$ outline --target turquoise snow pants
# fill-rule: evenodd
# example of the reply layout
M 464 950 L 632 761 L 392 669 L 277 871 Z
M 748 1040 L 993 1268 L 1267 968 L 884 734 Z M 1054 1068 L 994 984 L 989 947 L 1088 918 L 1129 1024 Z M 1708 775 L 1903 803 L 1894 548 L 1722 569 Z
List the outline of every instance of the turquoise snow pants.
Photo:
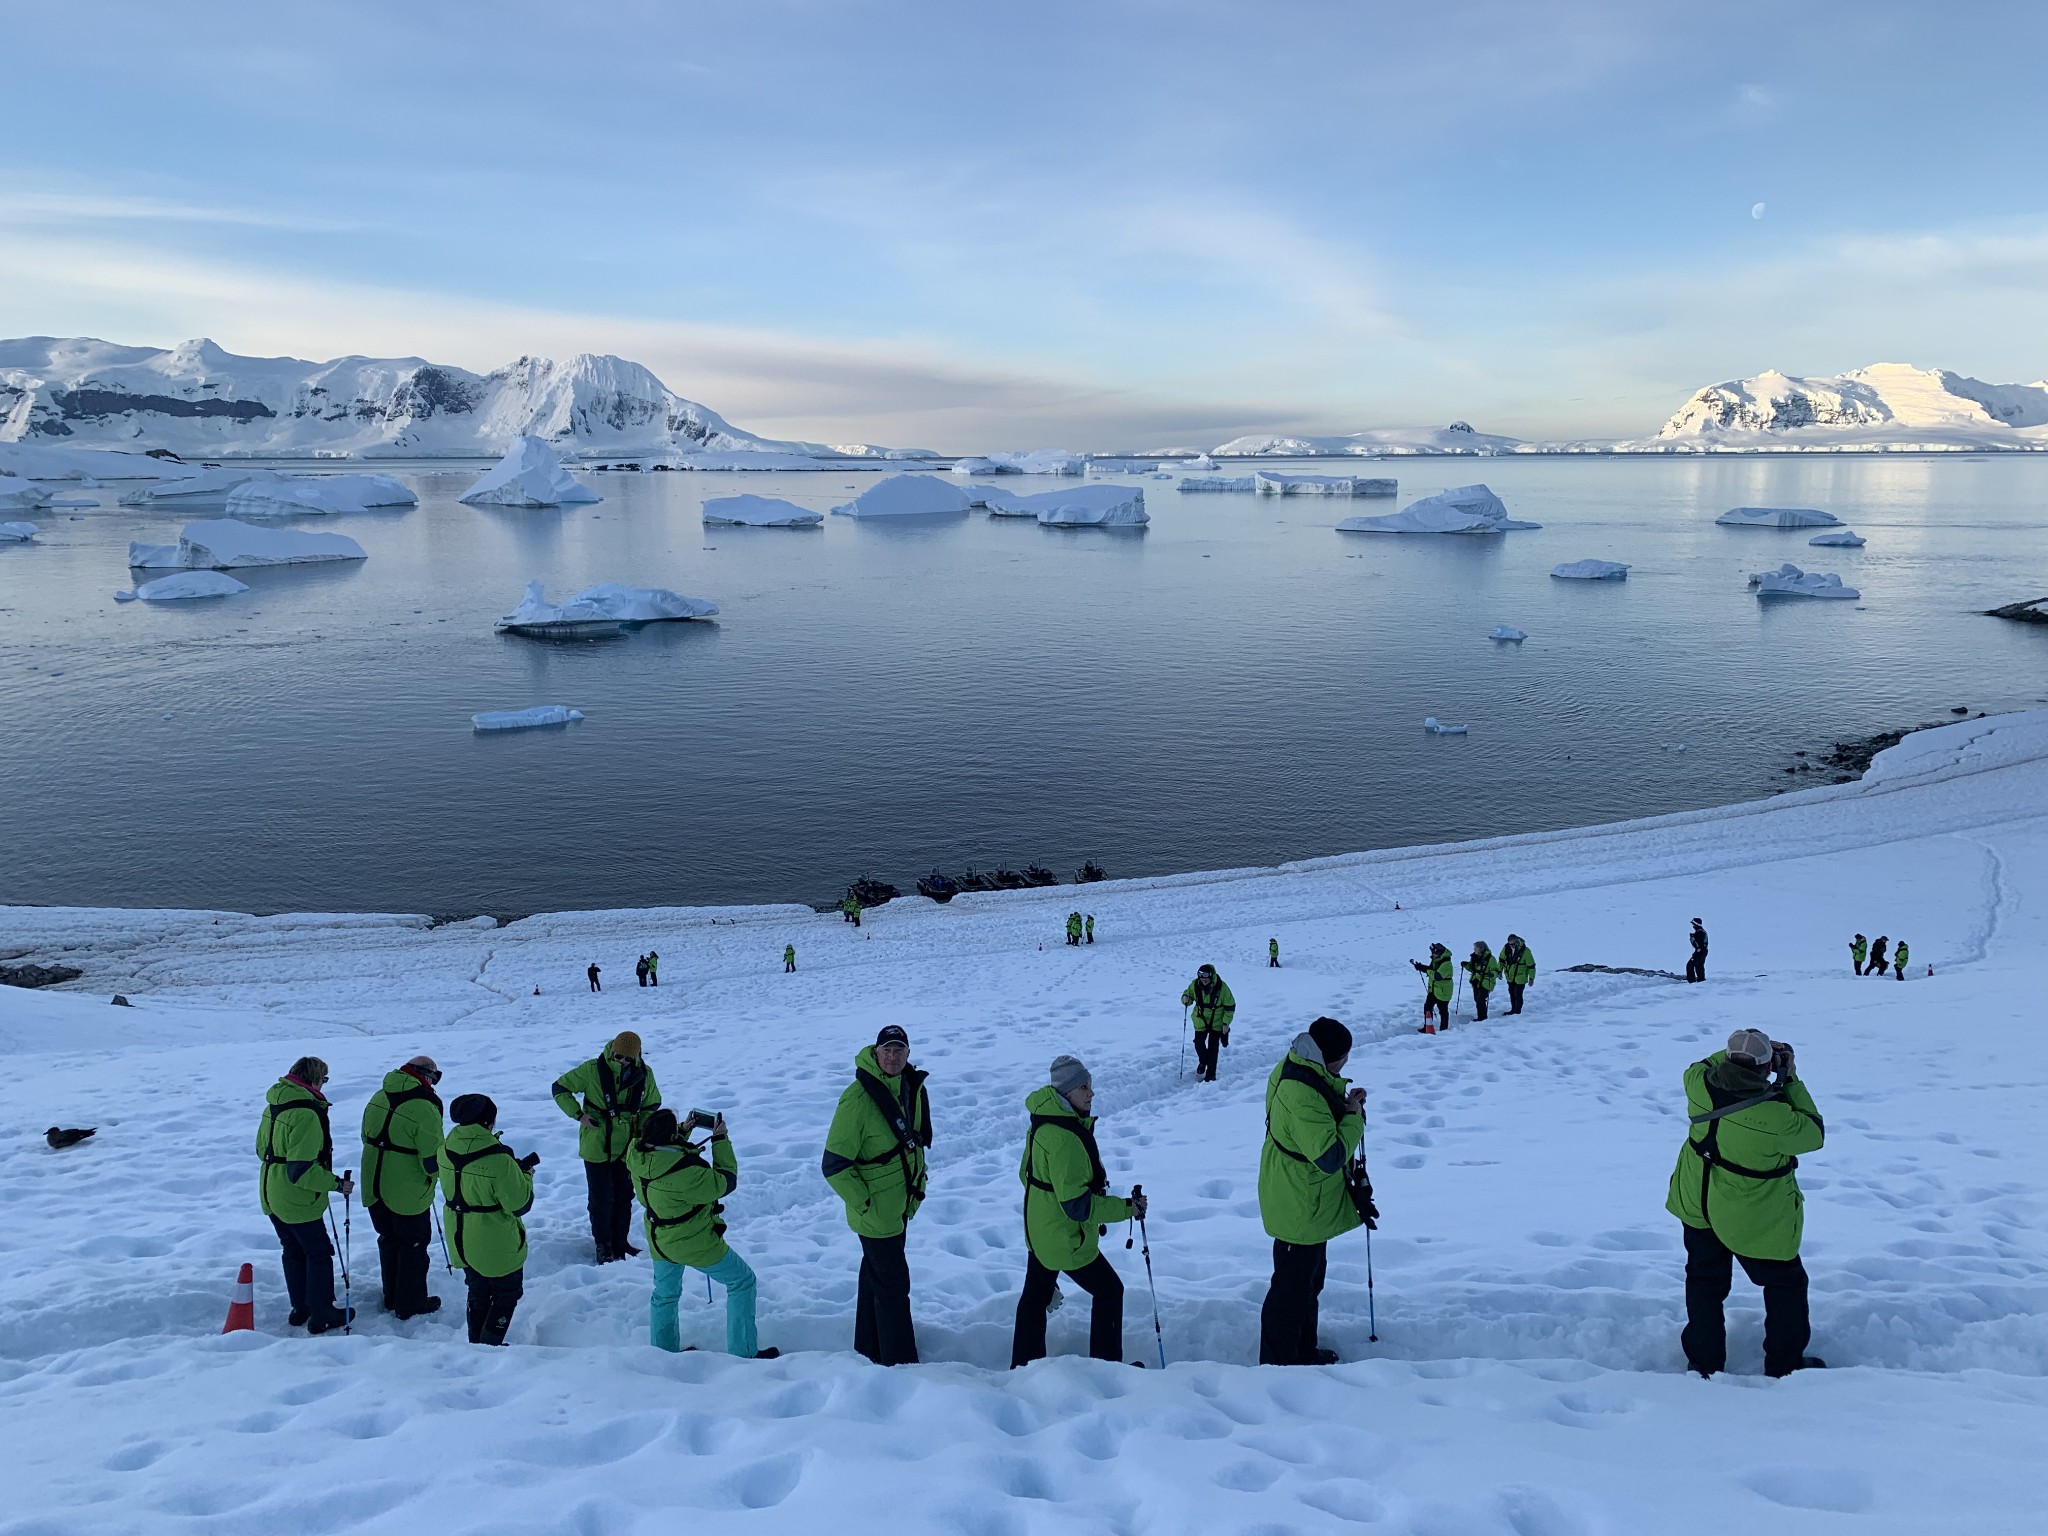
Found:
M 738 1358 L 752 1359 L 758 1351 L 756 1324 L 756 1276 L 738 1253 L 730 1250 L 721 1261 L 701 1271 L 726 1288 L 726 1352 Z M 679 1300 L 685 1272 L 692 1267 L 670 1263 L 656 1258 L 653 1262 L 655 1277 L 650 1303 L 650 1341 L 654 1346 L 669 1352 L 680 1352 Z

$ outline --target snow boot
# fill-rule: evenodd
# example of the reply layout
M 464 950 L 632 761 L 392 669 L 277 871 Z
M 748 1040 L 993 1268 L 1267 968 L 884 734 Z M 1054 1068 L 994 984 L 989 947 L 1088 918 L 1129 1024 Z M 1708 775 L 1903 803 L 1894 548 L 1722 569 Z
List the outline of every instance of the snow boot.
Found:
M 1780 1379 L 1784 1376 L 1800 1370 L 1821 1369 L 1826 1369 L 1826 1361 L 1816 1356 L 1807 1355 L 1802 1357 L 1789 1371 L 1772 1373 L 1767 1371 L 1766 1374 Z
M 305 1326 L 311 1314 L 307 1309 L 292 1309 L 288 1315 L 288 1325 L 292 1327 L 300 1327 Z
M 753 1358 L 760 1360 L 771 1360 L 778 1359 L 781 1353 L 779 1348 L 770 1346 L 758 1350 Z
M 419 1308 L 411 1311 L 399 1311 L 392 1309 L 401 1321 L 409 1320 L 414 1317 L 438 1312 L 442 1306 L 442 1298 L 430 1295 Z
M 1339 1353 L 1333 1349 L 1322 1347 L 1317 1347 L 1310 1352 L 1306 1363 L 1314 1365 L 1333 1365 L 1340 1362 Z
M 308 1333 L 317 1336 L 342 1327 L 353 1322 L 355 1315 L 354 1308 L 331 1307 L 324 1315 L 310 1317 L 305 1325 Z

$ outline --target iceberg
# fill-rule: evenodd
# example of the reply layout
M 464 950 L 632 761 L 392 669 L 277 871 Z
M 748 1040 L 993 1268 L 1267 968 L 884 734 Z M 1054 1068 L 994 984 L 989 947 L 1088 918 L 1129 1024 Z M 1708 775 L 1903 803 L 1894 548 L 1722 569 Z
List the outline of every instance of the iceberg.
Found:
M 1840 520 L 1827 512 L 1806 508 L 1736 507 L 1715 519 L 1719 525 L 1784 529 L 1791 528 L 1840 526 Z
M 786 500 L 749 494 L 707 499 L 702 505 L 702 520 L 705 525 L 787 528 L 807 528 L 821 526 L 823 515 Z
M 1584 559 L 1555 566 L 1550 573 L 1553 578 L 1575 580 L 1625 580 L 1631 567 L 1625 563 L 1593 559 Z
M 1397 494 L 1398 482 L 1395 478 L 1284 474 L 1261 471 L 1253 476 L 1255 492 L 1260 495 L 1293 496 L 1389 497 Z
M 1820 534 L 1808 540 L 1809 547 L 1833 547 L 1860 548 L 1866 546 L 1867 540 L 1846 528 Z
M 116 600 L 163 601 L 223 597 L 250 590 L 245 583 L 214 570 L 190 570 L 152 580 L 141 584 L 131 591 L 116 591 Z
M 961 458 L 953 466 L 953 473 L 972 476 L 1006 474 L 1049 474 L 1076 477 L 1084 473 L 1086 462 L 1080 455 L 1057 449 L 1041 449 L 1029 451 L 998 452 L 985 456 Z
M 478 731 L 504 730 L 565 725 L 585 718 L 581 711 L 558 705 L 546 705 L 517 710 L 480 712 L 471 717 L 473 728 Z
M 1521 642 L 1526 640 L 1527 636 L 1526 632 L 1506 625 L 1499 625 L 1490 633 L 1489 638 L 1495 641 L 1504 642 Z
M 459 500 L 466 504 L 532 508 L 601 502 L 602 496 L 575 481 L 546 442 L 532 435 L 520 436 L 498 464 L 479 478 Z
M 366 553 L 356 541 L 343 535 L 263 527 L 229 519 L 192 521 L 182 529 L 176 545 L 129 544 L 129 564 L 132 568 L 223 569 L 366 559 Z
M 1777 571 L 1751 574 L 1749 582 L 1759 599 L 1778 597 L 1803 597 L 1823 599 L 1860 600 L 1860 591 L 1844 585 L 1837 574 L 1804 572 L 1795 565 L 1786 562 Z
M 928 474 L 898 474 L 885 479 L 863 491 L 854 501 L 834 507 L 832 513 L 857 518 L 954 514 L 967 512 L 971 504 L 967 493 L 959 487 Z
M 1198 493 L 1223 492 L 1252 493 L 1255 488 L 1256 476 L 1191 476 L 1180 479 L 1177 489 L 1182 492 Z
M 1020 492 L 1012 492 L 999 487 L 976 484 L 966 487 L 970 507 L 987 509 L 991 516 L 1033 518 L 1037 516 L 1036 509 L 1026 504 L 1031 498 Z
M 39 525 L 26 521 L 0 522 L 0 542 L 25 542 L 33 539 L 40 530 Z
M 1019 499 L 1019 509 L 1033 512 L 1042 525 L 1052 527 L 1141 527 L 1149 522 L 1142 488 L 1101 485 L 1090 485 L 1041 493 Z
M 48 506 L 52 499 L 52 493 L 16 476 L 0 474 L 0 511 L 28 510 Z
M 125 492 L 118 498 L 122 505 L 141 506 L 226 499 L 234 489 L 253 482 L 274 482 L 281 478 L 270 471 L 248 467 L 209 467 L 189 472 L 168 464 L 165 470 L 175 476 Z
M 1348 518 L 1336 524 L 1337 531 L 1403 534 L 1473 534 L 1484 535 L 1541 528 L 1540 524 L 1509 519 L 1503 502 L 1483 484 L 1453 488 L 1415 501 L 1398 513 Z
M 616 633 L 626 624 L 710 618 L 719 612 L 717 604 L 662 589 L 629 587 L 615 582 L 589 587 L 556 605 L 546 601 L 543 581 L 530 580 L 518 608 L 495 622 L 496 631 L 560 638 L 571 638 Z
M 1423 727 L 1427 733 L 1442 735 L 1463 735 L 1468 733 L 1469 727 L 1465 724 L 1446 724 L 1439 722 L 1437 717 L 1425 717 Z
M 236 486 L 227 497 L 227 511 L 239 517 L 347 513 L 379 508 L 417 505 L 418 496 L 395 479 L 385 475 L 363 474 L 317 478 L 252 481 Z
M 66 448 L 26 442 L 0 442 L 0 473 L 41 481 L 154 480 L 193 473 L 178 460 L 169 461 L 146 454 L 91 448 Z

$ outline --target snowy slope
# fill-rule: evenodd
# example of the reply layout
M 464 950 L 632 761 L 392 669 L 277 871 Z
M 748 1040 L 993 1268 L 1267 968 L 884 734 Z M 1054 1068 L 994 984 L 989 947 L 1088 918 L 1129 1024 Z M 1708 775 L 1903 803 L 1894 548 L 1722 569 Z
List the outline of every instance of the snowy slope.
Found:
M 0 1145 L 0 1398 L 11 1459 L 6 1531 L 658 1533 L 707 1519 L 723 1531 L 955 1534 L 1401 1531 L 1409 1536 L 2034 1531 L 2048 1407 L 2048 1260 L 2039 1105 L 2048 1045 L 2029 1007 L 2048 927 L 2048 712 L 1923 732 L 1882 756 L 1863 783 L 1611 827 L 1092 887 L 892 902 L 856 929 L 801 908 L 567 913 L 481 928 L 400 917 L 0 909 L 0 947 L 86 969 L 67 993 L 0 992 L 0 1112 L 16 1132 Z M 460 1285 L 435 1270 L 454 1311 L 400 1325 L 377 1311 L 369 1225 L 356 1212 L 357 1297 L 373 1303 L 354 1338 L 290 1336 L 248 1145 L 262 1089 L 301 1051 L 330 1060 L 345 1164 L 360 1103 L 386 1068 L 425 1048 L 449 1070 L 445 1092 L 491 1092 L 508 1141 L 542 1153 L 525 1298 L 504 1352 L 459 1343 Z M 1802 1162 L 1818 1351 L 1835 1367 L 1772 1384 L 1759 1377 L 1756 1293 L 1740 1280 L 1731 1304 L 1732 1372 L 1707 1383 L 1679 1371 L 1680 1252 L 1663 1189 L 1683 1127 L 1679 1075 L 1734 1027 L 1762 1020 L 1796 1044 L 1830 1139 Z M 771 1364 L 715 1354 L 718 1310 L 686 1290 L 682 1357 L 645 1345 L 645 1268 L 591 1265 L 572 1126 L 547 1100 L 547 1082 L 622 1026 L 641 1031 L 671 1101 L 724 1110 L 742 1163 L 730 1237 L 761 1275 L 763 1340 L 795 1352 Z M 1052 1361 L 1003 1371 L 1021 1263 L 1016 1172 L 1024 1095 L 1064 1049 L 1093 1066 L 1110 1180 L 1146 1183 L 1168 1370 L 1083 1361 L 1084 1301 L 1052 1318 Z M 1369 1344 L 1361 1235 L 1334 1243 L 1322 1335 L 1349 1363 L 1289 1371 L 1251 1366 L 1268 1250 L 1254 1200 L 1263 1078 L 1295 1030 L 1329 1010 L 1360 1034 L 1350 1072 L 1370 1089 L 1368 1148 L 1385 1218 L 1373 1246 L 1379 1343 Z M 936 1108 L 931 1198 L 909 1240 L 924 1366 L 884 1372 L 847 1353 L 857 1249 L 816 1169 L 821 1134 L 855 1049 L 891 1020 L 910 1029 Z M 1410 955 L 1517 929 L 1540 962 L 1528 1015 L 1420 1038 Z M 1240 1010 L 1218 1085 L 1178 1079 L 1179 990 L 1206 959 L 1234 985 Z M 1844 948 L 1854 929 L 1910 939 L 1917 974 L 1907 983 L 1853 979 Z M 1675 970 L 1695 912 L 1714 934 L 1709 984 L 1561 970 L 1579 961 Z M 1128 1284 L 1127 1353 L 1153 1353 L 1145 1271 L 1114 1231 L 1104 1247 Z M 259 1333 L 217 1337 L 235 1264 L 257 1260 Z M 583 990 L 590 959 L 618 978 L 649 944 L 665 955 L 662 989 Z M 1097 945 L 1070 950 L 1057 935 L 1078 894 L 1097 918 Z M 51 1121 L 102 1126 L 86 1147 L 54 1154 L 34 1132 Z
M 1800 378 L 1774 371 L 1710 386 L 1693 394 L 1651 440 L 1622 445 L 1632 451 L 1719 449 L 1879 449 L 1909 451 L 2048 448 L 2048 382 L 2020 385 L 1990 384 L 1943 370 L 1881 363 L 1836 376 Z
M 612 355 L 578 354 L 564 361 L 526 356 L 485 376 L 414 357 L 387 359 L 348 357 L 325 362 L 237 356 L 202 338 L 168 349 L 120 346 L 88 338 L 31 337 L 0 341 L 0 441 L 127 448 L 165 447 L 186 455 L 496 455 L 522 434 L 542 437 L 563 451 L 620 454 L 775 451 L 811 456 L 833 452 L 823 444 L 771 441 L 734 427 L 709 408 L 674 394 L 647 368 Z

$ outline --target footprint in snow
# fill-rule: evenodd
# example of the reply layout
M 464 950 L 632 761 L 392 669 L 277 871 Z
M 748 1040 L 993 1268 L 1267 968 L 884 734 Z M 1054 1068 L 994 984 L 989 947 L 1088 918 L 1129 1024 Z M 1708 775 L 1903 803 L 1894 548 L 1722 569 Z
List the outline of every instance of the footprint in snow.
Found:
M 1762 1498 L 1784 1507 L 1852 1514 L 1868 1511 L 1874 1501 L 1874 1490 L 1869 1474 L 1857 1469 L 1804 1466 L 1780 1466 L 1760 1469 L 1736 1480 Z

